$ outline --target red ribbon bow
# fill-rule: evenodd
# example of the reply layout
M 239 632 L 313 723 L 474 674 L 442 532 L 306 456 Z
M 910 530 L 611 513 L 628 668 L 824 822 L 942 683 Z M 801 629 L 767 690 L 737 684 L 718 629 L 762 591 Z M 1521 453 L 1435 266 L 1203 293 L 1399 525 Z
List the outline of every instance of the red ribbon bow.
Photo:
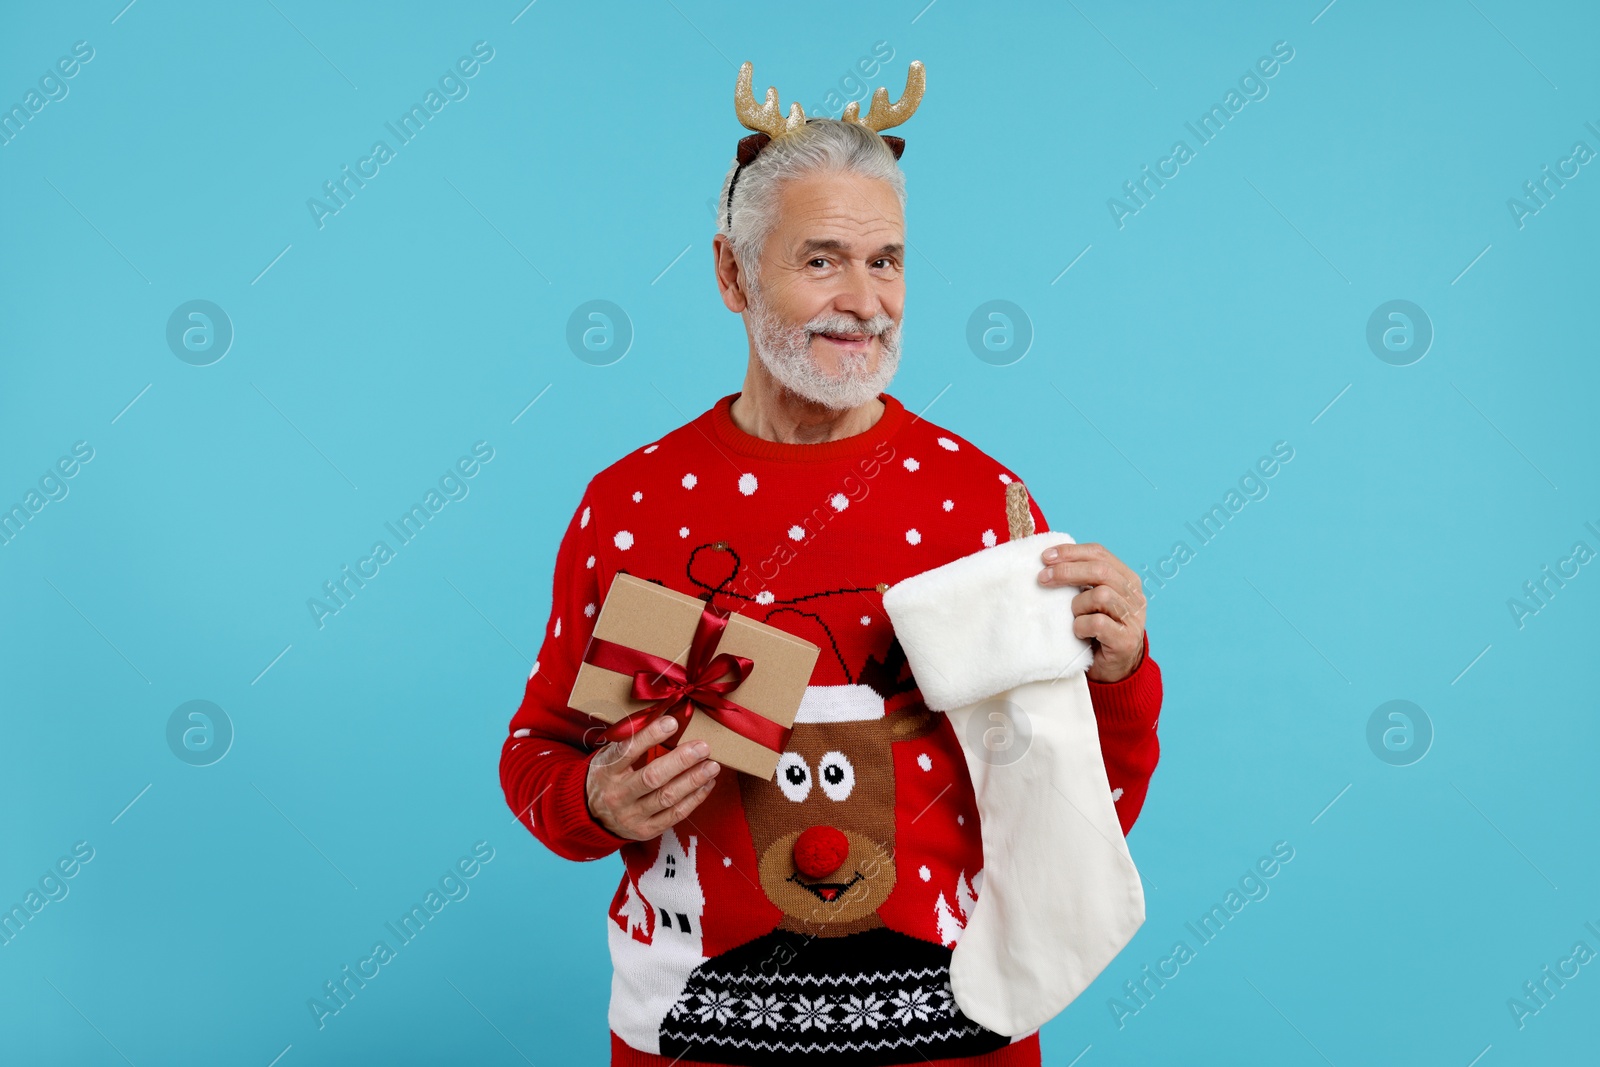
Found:
M 753 670 L 754 660 L 728 653 L 712 655 L 729 618 L 708 605 L 699 619 L 685 665 L 604 639 L 592 638 L 584 661 L 606 670 L 633 675 L 632 697 L 656 702 L 650 707 L 631 713 L 608 726 L 601 736 L 607 741 L 623 741 L 649 728 L 662 714 L 677 718 L 680 726 L 662 743 L 665 748 L 675 747 L 696 707 L 726 728 L 775 752 L 784 749 L 790 730 L 726 698 L 726 694 L 740 686 Z

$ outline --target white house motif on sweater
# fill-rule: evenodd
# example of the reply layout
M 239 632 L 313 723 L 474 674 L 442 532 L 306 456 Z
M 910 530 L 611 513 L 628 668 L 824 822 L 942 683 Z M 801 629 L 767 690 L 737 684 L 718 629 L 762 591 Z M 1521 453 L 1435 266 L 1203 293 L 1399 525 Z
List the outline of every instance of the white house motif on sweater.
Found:
M 654 912 L 654 931 L 651 944 L 660 943 L 664 938 L 681 940 L 690 944 L 698 956 L 702 942 L 700 923 L 706 903 L 698 876 L 697 862 L 698 838 L 690 834 L 687 852 L 674 831 L 670 828 L 663 834 L 654 864 L 638 879 L 638 891 Z
M 705 899 L 698 872 L 698 837 L 689 834 L 687 849 L 673 828 L 662 833 L 654 863 L 637 879 L 637 893 L 630 882 L 625 902 L 616 914 L 622 923 L 607 919 L 608 940 L 613 966 L 612 992 L 608 1016 L 611 1029 L 636 1049 L 658 1053 L 660 1024 L 682 992 L 695 968 L 705 961 L 701 929 Z M 640 927 L 649 932 L 648 943 L 639 941 L 633 934 Z

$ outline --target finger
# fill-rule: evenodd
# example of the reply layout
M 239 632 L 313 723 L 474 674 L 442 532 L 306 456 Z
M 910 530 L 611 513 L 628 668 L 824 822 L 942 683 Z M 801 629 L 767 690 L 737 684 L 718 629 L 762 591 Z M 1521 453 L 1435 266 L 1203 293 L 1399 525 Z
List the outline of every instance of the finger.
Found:
M 1040 571 L 1038 579 L 1041 584 L 1055 586 L 1072 585 L 1083 586 L 1113 584 L 1119 582 L 1119 573 L 1110 563 L 1100 560 L 1082 560 L 1078 561 L 1059 562 L 1046 566 Z
M 1141 605 L 1144 601 L 1144 586 L 1137 575 L 1120 566 L 1114 566 L 1103 582 L 1088 582 L 1088 585 L 1117 592 L 1131 605 Z
M 637 798 L 658 790 L 683 772 L 706 758 L 710 747 L 702 740 L 679 745 L 660 757 L 649 762 L 641 769 L 635 771 L 625 784 L 626 794 L 631 798 Z
M 1072 599 L 1072 614 L 1107 614 L 1121 624 L 1138 626 L 1144 617 L 1144 608 L 1146 601 L 1142 595 L 1127 595 L 1119 592 L 1108 585 L 1092 585 Z
M 1090 543 L 1082 545 L 1062 544 L 1041 552 L 1041 560 L 1044 564 L 1061 563 L 1102 563 L 1110 568 L 1109 574 L 1120 575 L 1125 583 L 1136 589 L 1142 589 L 1142 582 L 1135 571 L 1103 546 L 1095 543 Z
M 596 754 L 597 771 L 611 780 L 622 781 L 640 767 L 651 749 L 665 739 L 677 724 L 669 717 L 664 717 L 643 731 L 608 743 Z M 661 729 L 664 722 L 669 729 Z
M 651 750 L 666 739 L 677 726 L 676 720 L 665 715 L 640 732 L 607 744 L 595 757 L 599 772 L 616 781 L 624 781 L 644 765 Z
M 672 807 L 646 820 L 642 825 L 643 840 L 648 840 L 658 836 L 672 826 L 681 821 L 694 811 L 703 801 L 711 795 L 716 784 L 716 778 L 693 791 Z
M 1131 649 L 1131 642 L 1128 638 L 1129 629 L 1108 616 L 1099 613 L 1075 616 L 1073 623 L 1073 633 L 1083 640 L 1095 640 L 1110 653 L 1121 656 Z
M 1064 543 L 1044 549 L 1040 556 L 1043 563 L 1114 559 L 1115 557 L 1100 543 Z
M 668 743 L 673 733 L 682 728 L 682 722 L 674 716 L 664 715 L 659 718 L 646 730 L 641 731 L 627 740 L 632 745 L 631 752 L 630 769 L 637 772 L 647 765 L 651 757 L 651 753 L 656 751 L 658 746 Z
M 598 777 L 617 778 L 628 773 L 630 764 L 637 758 L 627 742 L 609 742 L 600 747 L 595 753 L 591 761 L 594 772 Z
M 650 816 L 669 809 L 707 783 L 714 781 L 721 768 L 716 761 L 707 759 L 686 770 L 658 789 L 639 798 L 638 804 Z
M 1082 615 L 1100 613 L 1107 615 L 1119 623 L 1126 624 L 1135 616 L 1135 610 L 1124 597 L 1108 586 L 1096 586 L 1085 590 L 1072 598 L 1071 607 L 1074 615 Z

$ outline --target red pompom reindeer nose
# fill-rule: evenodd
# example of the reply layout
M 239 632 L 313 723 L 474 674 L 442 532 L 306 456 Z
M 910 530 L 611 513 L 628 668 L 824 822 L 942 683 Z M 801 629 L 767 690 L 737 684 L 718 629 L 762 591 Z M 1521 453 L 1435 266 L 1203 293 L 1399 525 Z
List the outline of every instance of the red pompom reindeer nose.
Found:
M 819 879 L 834 873 L 843 863 L 849 851 L 849 839 L 839 830 L 829 825 L 818 825 L 807 828 L 799 835 L 794 846 L 794 860 L 797 870 L 807 878 Z

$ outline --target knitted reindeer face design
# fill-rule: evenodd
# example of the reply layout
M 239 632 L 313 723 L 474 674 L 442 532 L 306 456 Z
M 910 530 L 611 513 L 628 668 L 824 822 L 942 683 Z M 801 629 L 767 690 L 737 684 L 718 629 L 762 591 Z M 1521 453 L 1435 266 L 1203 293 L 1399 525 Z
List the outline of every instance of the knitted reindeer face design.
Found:
M 854 598 L 874 591 L 872 586 L 809 591 L 787 599 L 762 601 L 745 589 L 740 552 L 730 544 L 719 542 L 693 548 L 686 565 L 686 579 L 711 599 L 725 598 L 742 610 L 767 606 L 760 619 L 813 641 L 836 658 L 848 684 L 808 686 L 772 780 L 737 774 L 742 804 L 757 859 L 759 881 L 767 898 L 783 912 L 777 928 L 813 936 L 843 936 L 885 926 L 877 911 L 895 889 L 895 793 L 893 743 L 921 737 L 939 728 L 938 718 L 914 698 L 915 683 L 898 642 L 892 640 L 883 655 L 854 667 L 844 661 L 823 605 L 832 597 Z
M 895 886 L 894 776 L 891 743 L 925 735 L 938 725 L 934 715 L 919 705 L 885 716 L 882 697 L 868 685 L 816 687 L 807 694 L 815 711 L 797 720 L 773 781 L 740 774 L 741 797 L 757 853 L 760 883 L 768 898 L 785 913 L 779 927 L 816 936 L 844 936 L 884 925 L 877 912 Z

